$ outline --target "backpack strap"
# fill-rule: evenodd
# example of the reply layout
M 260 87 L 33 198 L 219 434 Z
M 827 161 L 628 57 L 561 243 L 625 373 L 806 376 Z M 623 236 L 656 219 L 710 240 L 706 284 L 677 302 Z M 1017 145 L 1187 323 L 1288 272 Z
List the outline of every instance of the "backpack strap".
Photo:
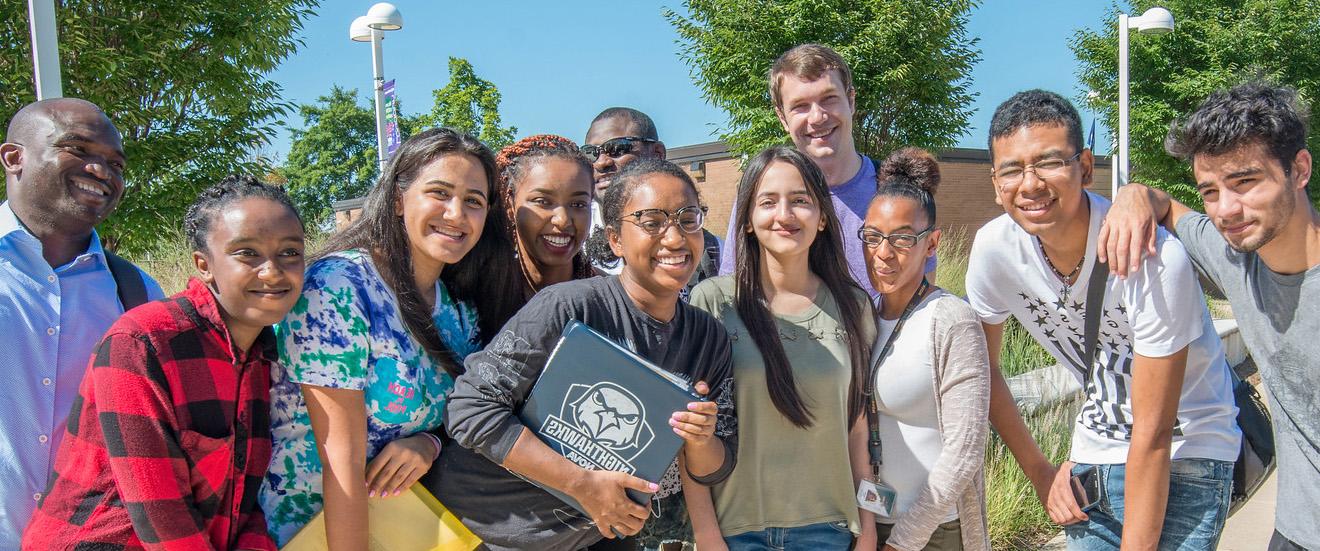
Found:
M 1089 371 L 1093 364 L 1096 352 L 1100 322 L 1103 315 L 1103 302 L 1109 273 L 1107 263 L 1100 262 L 1097 258 L 1094 264 L 1088 282 L 1085 317 L 1083 350 L 1084 369 Z
M 125 312 L 148 301 L 146 285 L 141 273 L 131 262 L 113 253 L 106 251 L 105 256 L 110 271 L 115 281 L 119 300 Z

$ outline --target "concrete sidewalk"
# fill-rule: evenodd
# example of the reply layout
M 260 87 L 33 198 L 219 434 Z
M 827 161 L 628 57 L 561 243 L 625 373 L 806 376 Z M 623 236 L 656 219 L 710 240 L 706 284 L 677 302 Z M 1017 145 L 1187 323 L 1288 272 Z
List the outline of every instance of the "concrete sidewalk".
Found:
M 1276 494 L 1277 490 L 1277 470 L 1241 510 L 1237 511 L 1227 522 L 1220 541 L 1218 551 L 1260 551 L 1266 549 L 1273 532 Z

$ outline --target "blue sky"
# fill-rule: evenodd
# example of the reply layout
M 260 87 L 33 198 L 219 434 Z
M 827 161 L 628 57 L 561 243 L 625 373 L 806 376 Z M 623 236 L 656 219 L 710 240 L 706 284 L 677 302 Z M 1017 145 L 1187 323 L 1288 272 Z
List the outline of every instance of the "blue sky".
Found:
M 662 139 L 671 147 L 712 141 L 726 119 L 723 112 L 707 104 L 678 55 L 677 35 L 661 14 L 664 7 L 682 8 L 679 1 L 568 1 L 537 2 L 494 0 L 463 2 L 431 0 L 395 0 L 405 19 L 404 29 L 387 33 L 383 48 L 386 78 L 397 80 L 398 96 L 406 113 L 430 110 L 431 92 L 448 82 L 447 57 L 464 57 L 473 63 L 478 75 L 496 84 L 504 97 L 500 110 L 505 124 L 517 126 L 519 135 L 556 133 L 581 141 L 591 118 L 606 106 L 623 105 L 640 109 L 654 117 Z M 1032 88 L 1052 89 L 1075 100 L 1083 92 L 1076 78 L 1076 62 L 1066 43 L 1076 29 L 1102 26 L 1108 0 L 1071 0 L 1064 2 L 1021 0 L 986 0 L 971 16 L 968 32 L 981 40 L 982 60 L 972 71 L 973 90 L 978 93 L 968 133 L 959 138 L 959 146 L 982 148 L 993 107 L 1016 91 Z M 371 95 L 371 57 L 369 44 L 349 41 L 347 31 L 352 20 L 369 9 L 371 1 L 326 0 L 301 34 L 305 45 L 271 76 L 284 87 L 285 98 L 296 103 L 310 103 L 336 85 L 357 89 L 364 100 Z M 282 158 L 288 149 L 288 131 L 279 135 L 268 151 Z M 285 119 L 289 125 L 302 126 L 296 112 Z M 1107 151 L 1107 138 L 1101 129 L 1098 150 Z M 1091 113 L 1083 111 L 1084 124 L 1090 125 Z

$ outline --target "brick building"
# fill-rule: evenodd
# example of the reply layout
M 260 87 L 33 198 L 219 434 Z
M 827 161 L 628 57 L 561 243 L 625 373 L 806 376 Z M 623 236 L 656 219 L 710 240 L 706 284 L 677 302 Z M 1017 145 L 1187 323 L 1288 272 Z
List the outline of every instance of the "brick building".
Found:
M 938 153 L 941 170 L 941 185 L 936 197 L 941 227 L 948 229 L 961 228 L 970 233 L 1004 211 L 995 203 L 990 178 L 990 164 L 988 151 L 983 149 L 951 148 Z M 727 230 L 738 183 L 741 176 L 741 159 L 730 152 L 722 141 L 670 148 L 667 157 L 693 177 L 709 212 L 705 227 L 723 239 Z M 1110 195 L 1110 158 L 1097 156 L 1095 164 L 1094 182 L 1090 189 L 1105 196 Z M 363 200 L 359 198 L 334 203 L 336 226 L 341 227 L 359 215 Z

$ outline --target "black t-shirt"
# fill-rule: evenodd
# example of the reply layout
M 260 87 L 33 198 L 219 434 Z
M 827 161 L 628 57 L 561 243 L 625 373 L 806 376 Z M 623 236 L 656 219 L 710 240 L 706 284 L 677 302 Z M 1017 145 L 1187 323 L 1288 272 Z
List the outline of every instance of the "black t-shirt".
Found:
M 524 428 L 516 415 L 529 394 L 566 326 L 571 320 L 578 320 L 660 366 L 693 382 L 704 380 L 713 388 L 710 397 L 719 407 L 718 433 L 731 457 L 736 450 L 736 418 L 733 402 L 731 345 L 723 326 L 708 314 L 679 301 L 674 318 L 666 323 L 654 319 L 638 308 L 628 296 L 616 276 L 570 281 L 543 289 L 507 323 L 485 349 L 468 357 L 447 403 L 446 429 L 457 445 L 447 446 L 423 483 L 492 549 L 579 549 L 601 538 L 598 532 L 583 515 L 550 494 L 499 466 Z M 658 496 L 674 493 L 677 480 L 667 475 Z M 714 478 L 725 478 L 734 466 L 730 459 Z

